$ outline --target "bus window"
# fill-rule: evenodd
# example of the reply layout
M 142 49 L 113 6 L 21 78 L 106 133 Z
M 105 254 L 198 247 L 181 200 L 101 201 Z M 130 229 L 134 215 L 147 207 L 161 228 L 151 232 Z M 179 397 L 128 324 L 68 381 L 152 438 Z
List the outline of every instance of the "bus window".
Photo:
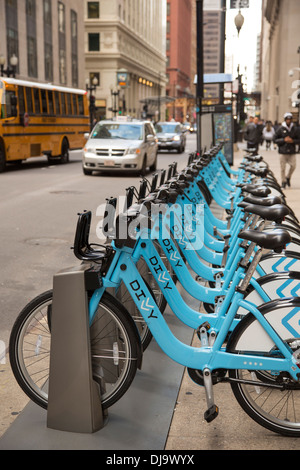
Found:
M 58 92 L 54 91 L 53 94 L 54 92 L 54 97 L 56 112 L 57 115 L 61 114 L 60 109 L 60 105 L 59 96 Z
M 84 108 L 83 95 L 78 95 L 78 99 L 79 113 L 80 115 L 84 115 Z
M 23 116 L 25 112 L 25 108 L 24 91 L 24 87 L 20 86 L 18 88 L 18 92 L 19 110 L 19 115 Z
M 13 91 L 6 90 L 5 95 L 6 113 L 6 117 L 8 118 L 17 116 L 16 99 L 15 92 Z
M 49 114 L 52 115 L 54 114 L 54 109 L 53 96 L 53 92 L 49 90 L 48 91 L 48 102 L 49 110 Z
M 61 109 L 62 115 L 66 115 L 66 110 L 65 95 L 66 94 L 62 93 L 60 94 L 61 98 Z
M 40 99 L 39 90 L 38 88 L 34 88 L 33 90 L 34 98 L 35 110 L 35 114 L 39 114 L 41 113 L 40 108 Z
M 47 99 L 46 90 L 42 89 L 41 90 L 42 107 L 42 113 L 44 114 L 48 114 L 47 103 Z
M 67 93 L 67 101 L 68 109 L 67 113 L 70 115 L 72 114 L 72 110 L 71 95 L 70 93 Z
M 74 115 L 78 115 L 77 104 L 77 95 L 73 94 L 72 96 L 73 100 L 73 113 Z
M 26 93 L 27 107 L 27 111 L 29 114 L 33 114 L 33 106 L 32 93 L 32 89 L 28 87 L 25 88 Z

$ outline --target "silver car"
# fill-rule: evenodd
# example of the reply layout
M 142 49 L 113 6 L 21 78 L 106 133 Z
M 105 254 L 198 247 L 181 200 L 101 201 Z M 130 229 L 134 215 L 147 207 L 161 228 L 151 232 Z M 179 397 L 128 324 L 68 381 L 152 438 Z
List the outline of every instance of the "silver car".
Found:
M 89 175 L 95 170 L 100 171 L 112 171 L 116 170 L 133 171 L 141 175 L 145 175 L 148 166 L 152 172 L 156 170 L 157 162 L 158 143 L 155 131 L 152 123 L 148 121 L 132 120 L 117 120 L 104 120 L 97 123 L 90 135 L 86 135 L 88 140 L 83 150 L 83 170 L 84 174 Z

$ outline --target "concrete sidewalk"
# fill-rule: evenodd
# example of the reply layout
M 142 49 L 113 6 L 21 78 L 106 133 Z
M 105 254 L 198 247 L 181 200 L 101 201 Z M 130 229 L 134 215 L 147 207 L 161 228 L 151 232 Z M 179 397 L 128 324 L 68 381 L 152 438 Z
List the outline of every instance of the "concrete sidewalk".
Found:
M 95 449 L 104 450 L 130 449 L 186 450 L 295 450 L 300 448 L 300 443 L 298 439 L 282 437 L 266 430 L 258 425 L 245 414 L 234 398 L 229 385 L 223 384 L 214 387 L 215 401 L 220 409 L 219 416 L 212 423 L 207 424 L 203 417 L 206 407 L 206 402 L 204 389 L 193 383 L 184 369 L 166 358 L 154 342 L 146 355 L 145 367 L 139 375 L 131 392 L 133 400 L 129 394 L 110 413 L 110 420 L 104 429 L 92 435 L 78 435 L 46 429 L 46 412 L 38 407 L 30 403 L 26 406 L 28 400 L 20 390 L 11 373 L 9 364 L 0 365 L 0 388 L 1 392 L 0 413 L 0 449 Z M 300 218 L 300 161 L 292 180 L 292 187 L 285 190 L 288 203 Z M 280 167 L 277 150 L 266 151 L 263 146 L 259 151 L 280 181 Z M 136 396 L 142 397 L 146 411 L 144 418 L 139 415 L 138 403 L 134 400 Z M 235 153 L 234 166 L 237 168 L 243 157 L 242 144 Z M 191 333 L 181 326 L 186 340 L 191 341 Z M 130 413 L 126 415 L 129 407 L 132 407 Z M 179 325 L 174 325 L 179 333 Z
M 250 419 L 238 405 L 228 384 L 218 384 L 214 388 L 215 403 L 220 407 L 219 415 L 212 423 L 207 424 L 203 417 L 206 407 L 206 401 L 204 389 L 193 383 L 185 371 L 183 379 L 166 444 L 166 450 L 289 450 L 300 449 L 300 439 L 282 437 L 266 430 Z M 298 165 L 291 181 L 291 187 L 284 190 L 288 204 L 293 210 L 296 216 L 300 219 L 300 154 L 297 154 Z M 280 168 L 278 152 L 274 149 L 266 151 L 263 145 L 258 151 L 269 165 L 279 183 L 281 182 L 280 175 Z M 240 144 L 235 152 L 234 163 L 234 168 L 237 168 L 241 161 L 244 153 L 242 149 L 246 148 L 246 144 Z

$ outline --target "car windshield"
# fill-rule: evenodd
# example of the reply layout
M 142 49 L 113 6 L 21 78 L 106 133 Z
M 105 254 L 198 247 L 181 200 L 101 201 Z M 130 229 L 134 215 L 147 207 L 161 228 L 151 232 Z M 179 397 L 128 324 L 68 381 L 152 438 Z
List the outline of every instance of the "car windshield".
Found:
M 143 137 L 142 132 L 142 126 L 134 124 L 112 123 L 103 123 L 99 122 L 95 127 L 90 138 L 95 139 L 115 139 L 138 140 L 142 140 Z
M 155 127 L 157 132 L 160 133 L 176 133 L 180 132 L 180 127 L 178 124 L 174 123 L 157 123 Z

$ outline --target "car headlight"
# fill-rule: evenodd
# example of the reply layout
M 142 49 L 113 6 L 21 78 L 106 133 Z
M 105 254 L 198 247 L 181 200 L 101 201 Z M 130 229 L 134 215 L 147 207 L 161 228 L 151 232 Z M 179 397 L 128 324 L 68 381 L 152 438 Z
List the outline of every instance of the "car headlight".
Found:
M 124 154 L 124 155 L 133 154 L 140 154 L 140 148 L 132 147 L 134 148 L 127 148 Z
M 93 148 L 85 147 L 84 150 L 85 153 L 92 153 L 96 154 L 96 150 Z
M 176 136 L 178 135 L 174 136 L 172 140 L 175 141 L 180 141 L 180 136 Z

